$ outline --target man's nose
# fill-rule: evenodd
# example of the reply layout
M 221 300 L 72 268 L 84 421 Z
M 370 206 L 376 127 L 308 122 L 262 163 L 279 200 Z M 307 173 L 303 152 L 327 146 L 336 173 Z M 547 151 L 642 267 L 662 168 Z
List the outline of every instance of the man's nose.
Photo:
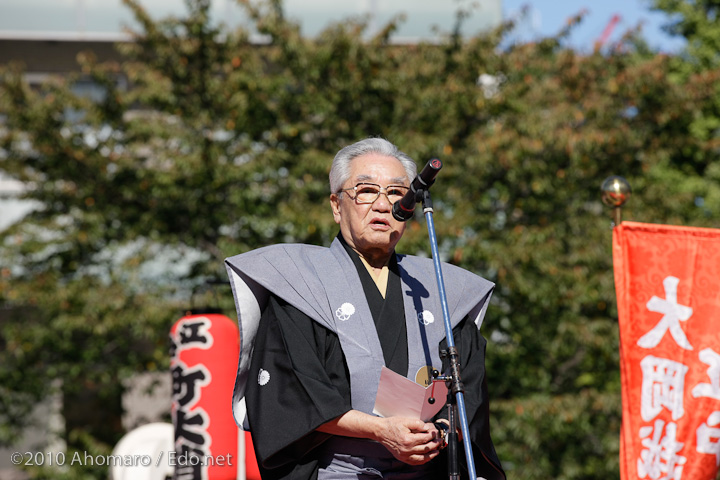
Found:
M 388 211 L 392 209 L 392 204 L 390 201 L 386 192 L 380 192 L 377 199 L 373 203 L 373 209 L 380 211 Z

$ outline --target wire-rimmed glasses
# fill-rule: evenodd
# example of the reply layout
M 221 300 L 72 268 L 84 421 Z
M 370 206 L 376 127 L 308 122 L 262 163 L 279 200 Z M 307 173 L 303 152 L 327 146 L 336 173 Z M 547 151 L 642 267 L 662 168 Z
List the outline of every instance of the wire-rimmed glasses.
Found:
M 340 190 L 340 192 L 355 191 L 355 197 L 350 196 L 359 204 L 372 204 L 378 199 L 380 194 L 385 194 L 391 204 L 393 204 L 401 199 L 408 191 L 410 188 L 402 185 L 389 185 L 383 188 L 379 185 L 371 183 L 366 183 L 362 182 L 357 184 L 353 187 Z

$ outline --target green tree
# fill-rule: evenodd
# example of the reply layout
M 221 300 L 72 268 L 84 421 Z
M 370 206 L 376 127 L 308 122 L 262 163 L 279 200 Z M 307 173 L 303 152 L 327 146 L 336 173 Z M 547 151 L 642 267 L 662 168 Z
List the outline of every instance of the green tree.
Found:
M 669 75 L 681 82 L 693 76 L 701 77 L 712 83 L 713 99 L 699 106 L 694 119 L 687 132 L 703 141 L 720 142 L 720 54 L 720 3 L 716 0 L 705 0 L 689 2 L 674 0 L 651 0 L 652 9 L 668 13 L 668 21 L 663 28 L 668 34 L 686 39 L 686 49 L 673 59 Z M 700 158 L 700 164 L 708 164 L 717 151 L 710 153 L 710 158 Z M 704 201 L 704 197 L 698 196 L 699 201 Z
M 684 37 L 687 41 L 687 46 L 683 56 L 693 59 L 691 63 L 704 70 L 711 70 L 720 66 L 720 25 L 718 21 L 720 13 L 720 3 L 716 0 L 702 0 L 689 2 L 678 0 L 651 0 L 650 3 L 653 9 L 665 12 L 669 15 L 664 30 L 671 35 Z
M 62 379 L 63 388 L 115 400 L 121 391 L 117 380 L 135 372 L 167 368 L 166 335 L 194 286 L 223 273 L 222 258 L 270 243 L 294 241 L 328 245 L 336 232 L 328 206 L 327 168 L 334 153 L 347 143 L 375 134 L 392 140 L 422 164 L 436 155 L 445 163 L 433 192 L 442 258 L 496 281 L 497 288 L 483 328 L 488 340 L 488 365 L 494 441 L 512 479 L 585 479 L 617 477 L 620 409 L 617 325 L 612 274 L 609 213 L 600 203 L 599 186 L 606 176 L 619 173 L 631 181 L 635 194 L 625 214 L 638 221 L 715 226 L 720 200 L 717 144 L 709 136 L 687 135 L 715 94 L 714 74 L 674 76 L 679 59 L 635 50 L 624 44 L 607 54 L 584 55 L 561 46 L 572 26 L 537 43 L 503 46 L 509 24 L 483 35 L 461 35 L 461 23 L 434 43 L 392 44 L 393 23 L 370 39 L 361 20 L 330 25 L 315 39 L 302 38 L 299 26 L 285 19 L 280 1 L 241 1 L 264 43 L 250 43 L 250 32 L 211 24 L 206 0 L 188 0 L 188 17 L 153 21 L 136 0 L 124 0 L 143 28 L 132 43 L 120 45 L 124 60 L 118 64 L 98 64 L 89 53 L 80 59 L 80 72 L 105 88 L 101 99 L 86 99 L 73 94 L 73 79 L 55 79 L 34 92 L 23 83 L 20 66 L 3 69 L 0 85 L 0 109 L 7 115 L 0 136 L 0 170 L 29 186 L 25 196 L 43 206 L 2 234 L 1 302 L 34 309 L 3 325 L 0 369 L 5 440 L 11 432 L 10 398 L 40 398 L 53 379 Z M 75 448 L 109 449 L 122 431 L 107 432 L 90 425 L 76 425 Z M 418 215 L 398 248 L 406 253 L 430 254 L 424 220 Z M 222 303 L 234 317 L 229 291 Z

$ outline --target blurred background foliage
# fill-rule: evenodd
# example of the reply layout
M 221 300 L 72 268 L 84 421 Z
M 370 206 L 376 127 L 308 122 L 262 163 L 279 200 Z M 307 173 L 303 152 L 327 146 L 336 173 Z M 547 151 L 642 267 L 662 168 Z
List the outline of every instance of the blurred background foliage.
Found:
M 618 477 L 620 406 L 617 317 L 612 273 L 610 212 L 600 201 L 599 186 L 608 175 L 623 175 L 635 191 L 623 214 L 634 221 L 717 227 L 720 210 L 720 97 L 717 1 L 691 2 L 653 0 L 650 6 L 673 14 L 669 30 L 688 39 L 688 50 L 674 56 L 655 53 L 633 32 L 619 43 L 586 54 L 562 46 L 578 17 L 555 36 L 533 43 L 505 44 L 509 23 L 480 36 L 462 36 L 459 28 L 466 13 L 458 12 L 458 27 L 434 43 L 393 44 L 394 23 L 370 39 L 362 19 L 329 25 L 316 39 L 302 38 L 299 26 L 284 18 L 281 1 L 240 0 L 264 42 L 250 42 L 250 32 L 210 24 L 208 0 L 188 0 L 186 17 L 151 20 L 138 0 L 124 0 L 142 26 L 131 43 L 118 44 L 122 62 L 97 63 L 91 52 L 80 56 L 77 76 L 51 79 L 38 90 L 24 84 L 22 65 L 7 65 L 0 72 L 0 171 L 26 185 L 23 197 L 38 205 L 27 217 L 0 233 L 0 303 L 14 316 L 2 324 L 0 359 L 0 442 L 10 445 L 25 426 L 33 404 L 60 387 L 66 404 L 91 396 L 100 412 L 69 423 L 65 431 L 69 449 L 108 453 L 122 434 L 121 381 L 137 373 L 168 369 L 167 330 L 187 307 L 193 288 L 224 276 L 223 258 L 280 241 L 329 245 L 337 231 L 328 205 L 328 167 L 335 152 L 344 145 L 369 136 L 384 136 L 416 159 L 420 167 L 433 156 L 445 163 L 433 192 L 436 226 L 443 258 L 494 281 L 498 285 L 483 330 L 489 340 L 487 365 L 492 398 L 492 428 L 496 447 L 511 479 L 605 479 Z M 418 214 L 398 247 L 401 252 L 429 255 L 425 220 Z M 36 478 L 105 478 L 102 467 L 63 472 L 32 471 Z M 104 87 L 96 99 L 75 95 L 73 83 L 87 77 Z M 220 306 L 235 319 L 230 290 L 221 290 Z

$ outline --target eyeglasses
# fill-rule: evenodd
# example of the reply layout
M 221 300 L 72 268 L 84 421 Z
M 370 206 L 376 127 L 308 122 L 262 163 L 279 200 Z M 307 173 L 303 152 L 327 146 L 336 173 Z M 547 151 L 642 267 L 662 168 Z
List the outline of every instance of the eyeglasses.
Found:
M 372 204 L 378 199 L 380 194 L 385 194 L 391 204 L 393 204 L 398 201 L 408 192 L 409 188 L 401 185 L 390 185 L 384 188 L 379 185 L 371 183 L 358 183 L 353 187 L 340 190 L 340 192 L 344 192 L 352 190 L 355 191 L 355 197 L 350 197 L 360 204 Z

